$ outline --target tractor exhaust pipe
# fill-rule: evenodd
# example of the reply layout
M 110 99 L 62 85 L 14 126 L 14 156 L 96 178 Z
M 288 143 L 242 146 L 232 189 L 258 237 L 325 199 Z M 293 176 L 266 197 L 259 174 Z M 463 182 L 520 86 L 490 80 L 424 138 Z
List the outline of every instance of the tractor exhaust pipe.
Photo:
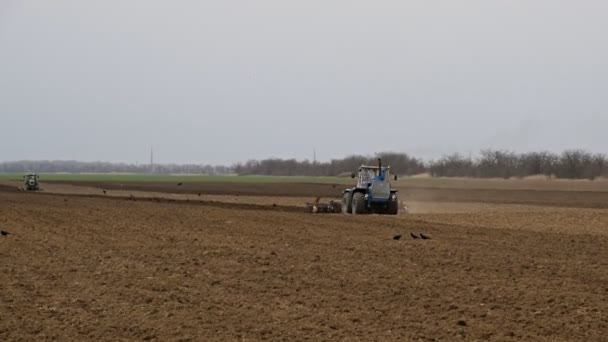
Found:
M 379 171 L 378 174 L 380 176 L 382 176 L 382 163 L 381 158 L 378 158 Z

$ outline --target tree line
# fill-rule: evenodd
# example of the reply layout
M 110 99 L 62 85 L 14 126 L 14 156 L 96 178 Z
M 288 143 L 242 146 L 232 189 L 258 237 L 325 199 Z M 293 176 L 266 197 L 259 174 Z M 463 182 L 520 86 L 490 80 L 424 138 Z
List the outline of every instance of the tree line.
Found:
M 295 159 L 279 159 L 251 160 L 245 163 L 239 163 L 233 166 L 234 172 L 241 175 L 260 175 L 283 176 L 293 176 L 297 175 L 310 176 L 345 176 L 356 170 L 362 165 L 378 165 L 378 158 L 382 159 L 384 165 L 390 165 L 392 170 L 397 173 L 403 175 L 412 175 L 427 172 L 427 167 L 422 160 L 408 155 L 404 153 L 380 153 L 375 156 L 352 155 L 341 159 L 333 159 L 328 162 L 312 162 L 308 160 L 298 161 Z
M 78 173 L 146 173 L 169 174 L 205 174 L 209 175 L 224 174 L 281 176 L 347 176 L 361 165 L 376 165 L 378 157 L 382 159 L 384 165 L 390 165 L 395 175 L 406 176 L 427 173 L 434 177 L 510 178 L 543 175 L 549 177 L 575 179 L 592 179 L 608 176 L 608 160 L 606 155 L 582 150 L 568 150 L 561 153 L 541 152 L 516 153 L 508 150 L 482 150 L 478 156 L 474 157 L 453 154 L 434 160 L 427 161 L 402 153 L 379 153 L 373 156 L 355 155 L 323 162 L 299 161 L 295 159 L 275 159 L 253 160 L 228 166 L 189 164 L 171 164 L 143 165 L 122 163 L 65 161 L 20 161 L 0 163 L 0 173 L 22 173 L 26 172 L 53 173 L 61 172 Z
M 328 162 L 315 163 L 307 160 L 303 161 L 278 159 L 254 160 L 233 166 L 233 171 L 238 174 L 247 175 L 262 175 L 285 176 L 297 175 L 318 176 L 345 176 L 358 169 L 361 164 L 376 165 L 378 157 L 383 160 L 384 165 L 390 165 L 395 175 L 406 176 L 427 173 L 434 177 L 508 178 L 533 176 L 542 175 L 554 178 L 581 179 L 594 179 L 600 177 L 608 177 L 608 158 L 603 154 L 590 152 L 583 150 L 567 150 L 562 153 L 542 152 L 519 153 L 508 151 L 487 149 L 480 152 L 479 156 L 469 157 L 458 154 L 451 154 L 435 160 L 431 160 L 426 162 L 419 158 L 413 157 L 405 153 L 380 153 L 375 156 L 354 155 L 341 159 L 334 159 Z
M 560 154 L 548 152 L 540 152 L 518 153 L 500 150 L 482 150 L 478 158 L 468 158 L 458 154 L 449 155 L 428 164 L 428 172 L 435 177 L 465 177 L 488 178 L 505 178 L 543 175 L 548 177 L 572 179 L 592 179 L 608 176 L 608 160 L 605 154 L 593 153 L 583 150 L 567 150 Z
M 223 166 L 188 164 L 140 164 L 97 162 L 65 161 L 14 161 L 0 163 L 0 173 L 23 173 L 27 172 L 48 173 L 58 173 L 62 172 L 71 173 L 125 173 L 158 174 L 205 174 L 209 175 L 224 174 L 232 173 L 232 168 Z

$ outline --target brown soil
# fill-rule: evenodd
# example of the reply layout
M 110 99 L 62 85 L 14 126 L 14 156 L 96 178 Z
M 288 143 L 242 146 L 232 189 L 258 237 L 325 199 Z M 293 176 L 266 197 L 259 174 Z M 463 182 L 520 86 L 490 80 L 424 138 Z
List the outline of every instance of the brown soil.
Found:
M 159 192 L 181 194 L 196 194 L 200 193 L 214 195 L 246 195 L 255 196 L 308 197 L 322 196 L 326 197 L 331 196 L 340 196 L 341 192 L 349 186 L 342 184 L 297 183 L 276 184 L 258 183 L 228 183 L 216 182 L 188 183 L 178 186 L 174 183 L 152 182 L 127 182 L 123 183 L 107 182 L 53 182 L 48 184 L 57 184 L 80 185 L 109 190 L 118 190 L 141 191 Z
M 246 185 L 233 185 L 212 197 L 195 200 L 201 188 L 175 195 L 162 188 L 115 189 L 104 195 L 94 186 L 78 192 L 69 187 L 34 194 L 16 191 L 16 187 L 0 187 L 0 228 L 11 233 L 0 239 L 0 340 L 195 340 L 398 340 L 445 341 L 464 340 L 603 341 L 608 333 L 608 212 L 599 205 L 606 194 L 581 192 L 585 208 L 579 209 L 569 193 L 556 191 L 551 195 L 533 191 L 516 192 L 492 190 L 481 195 L 474 190 L 443 191 L 451 196 L 434 203 L 434 195 L 410 194 L 422 213 L 394 217 L 376 216 L 313 215 L 300 212 L 291 196 L 308 197 L 308 187 L 264 184 L 268 192 Z M 431 240 L 412 239 L 409 232 L 428 234 Z
M 575 181 L 565 182 L 542 182 L 536 183 L 528 181 L 466 181 L 460 182 L 454 181 L 443 187 L 431 186 L 425 183 L 419 184 L 413 184 L 406 182 L 397 183 L 396 187 L 400 192 L 400 199 L 407 202 L 414 201 L 439 202 L 478 202 L 485 203 L 535 205 L 563 207 L 588 208 L 608 208 L 608 191 L 599 191 L 595 188 L 587 188 L 592 182 Z M 342 184 L 294 183 L 288 184 L 240 183 L 185 183 L 179 187 L 175 183 L 146 182 L 121 183 L 101 182 L 60 183 L 47 183 L 45 187 L 55 184 L 76 185 L 100 189 L 135 192 L 150 192 L 180 194 L 198 194 L 215 195 L 285 197 L 314 198 L 320 196 L 327 198 L 341 198 L 342 191 L 349 186 Z M 549 188 L 539 190 L 540 184 L 557 184 L 553 187 L 565 187 L 569 190 L 557 190 Z M 525 189 L 521 187 L 529 183 L 533 189 Z M 580 191 L 574 186 L 580 183 Z M 594 184 L 603 184 L 602 181 Z M 506 186 L 511 183 L 510 189 Z M 495 184 L 493 189 L 490 184 Z

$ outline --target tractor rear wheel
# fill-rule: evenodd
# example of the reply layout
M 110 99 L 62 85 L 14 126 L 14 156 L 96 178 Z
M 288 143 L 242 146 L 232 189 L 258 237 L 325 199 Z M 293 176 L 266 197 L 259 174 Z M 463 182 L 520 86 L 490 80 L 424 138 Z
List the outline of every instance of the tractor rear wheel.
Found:
M 387 214 L 392 215 L 397 215 L 399 210 L 399 201 L 397 195 L 395 195 L 392 201 L 389 202 L 387 210 Z
M 345 192 L 343 196 L 341 209 L 343 214 L 352 214 L 352 193 L 350 192 Z
M 365 195 L 362 193 L 358 192 L 352 195 L 352 214 L 356 215 L 359 214 L 363 214 L 366 212 L 365 203 Z

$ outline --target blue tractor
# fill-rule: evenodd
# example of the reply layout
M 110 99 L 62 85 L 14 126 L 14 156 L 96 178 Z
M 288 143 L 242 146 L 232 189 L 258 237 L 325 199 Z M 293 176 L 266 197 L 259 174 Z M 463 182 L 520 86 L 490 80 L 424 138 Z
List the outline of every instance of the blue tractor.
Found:
M 362 165 L 359 169 L 358 175 L 352 173 L 352 178 L 357 178 L 357 185 L 353 188 L 346 189 L 343 194 L 342 205 L 342 213 L 347 214 L 362 214 L 373 213 L 380 214 L 397 215 L 399 211 L 399 203 L 397 194 L 397 190 L 391 188 L 390 179 L 390 167 L 383 167 L 381 159 L 378 159 L 378 166 L 368 166 Z

